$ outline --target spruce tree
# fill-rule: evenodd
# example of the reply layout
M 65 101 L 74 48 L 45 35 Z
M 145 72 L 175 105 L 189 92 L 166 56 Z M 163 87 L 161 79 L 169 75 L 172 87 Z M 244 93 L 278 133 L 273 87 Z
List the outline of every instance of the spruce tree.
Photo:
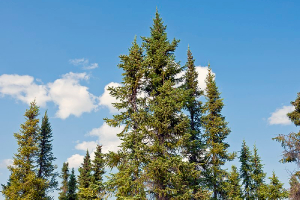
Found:
M 58 196 L 59 200 L 68 200 L 68 196 L 69 180 L 70 173 L 69 172 L 68 163 L 66 162 L 67 163 L 63 163 L 63 165 L 60 177 L 62 179 L 62 183 L 61 183 L 62 185 L 60 189 L 59 198 Z
M 270 184 L 268 186 L 268 199 L 271 200 L 277 200 L 284 199 L 288 198 L 289 195 L 286 189 L 283 188 L 283 183 L 280 182 L 274 172 L 273 171 L 272 177 L 269 177 L 270 181 Z
M 266 184 L 264 183 L 265 179 L 266 173 L 263 172 L 263 164 L 261 164 L 261 160 L 258 154 L 256 146 L 254 144 L 254 147 L 253 152 L 254 150 L 252 161 L 252 177 L 253 183 L 252 187 L 254 196 L 255 199 L 259 199 L 261 200 L 266 199 Z
M 231 200 L 242 200 L 242 192 L 240 183 L 240 179 L 238 171 L 236 166 L 232 166 L 231 168 L 231 172 L 228 174 L 226 184 L 225 182 L 226 199 Z
M 92 183 L 90 186 L 92 195 L 92 199 L 101 199 L 105 194 L 105 188 L 103 182 L 103 176 L 105 172 L 104 170 L 105 164 L 104 155 L 102 152 L 102 146 L 100 145 L 98 145 L 96 149 L 95 156 L 95 157 L 93 161 L 92 168 L 93 172 Z
M 53 154 L 52 149 L 52 131 L 50 123 L 46 111 L 45 114 L 42 120 L 40 136 L 38 144 L 39 146 L 39 150 L 38 154 L 37 163 L 38 170 L 37 175 L 38 177 L 43 179 L 47 182 L 47 186 L 44 188 L 39 188 L 40 196 L 44 197 L 48 197 L 47 192 L 52 191 L 57 189 L 58 182 L 56 181 L 56 177 L 58 176 L 57 172 L 53 171 L 57 168 L 56 167 L 53 163 L 56 159 Z
M 239 161 L 241 162 L 240 174 L 241 180 L 242 178 L 243 192 L 243 198 L 247 200 L 252 199 L 253 199 L 253 178 L 252 180 L 253 175 L 253 171 L 252 154 L 248 146 L 247 146 L 245 141 L 243 141 L 242 146 L 240 153 Z
M 186 153 L 189 159 L 189 162 L 195 164 L 195 170 L 201 170 L 201 164 L 203 161 L 203 159 L 205 148 L 203 144 L 200 128 L 201 128 L 202 118 L 202 102 L 198 100 L 202 94 L 203 96 L 203 91 L 198 88 L 198 79 L 197 81 L 198 74 L 196 71 L 194 61 L 195 63 L 194 57 L 193 59 L 192 52 L 188 46 L 187 56 L 188 60 L 185 66 L 186 68 L 184 89 L 188 91 L 187 99 L 186 99 L 184 108 L 188 111 L 189 125 L 190 136 L 187 142 L 186 149 L 187 147 Z M 196 192 L 200 186 L 200 176 L 191 181 L 194 188 L 193 193 L 197 193 Z
M 71 173 L 68 184 L 68 186 L 67 199 L 70 200 L 76 200 L 78 199 L 76 189 L 77 191 L 77 183 L 75 174 L 74 169 L 73 167 Z
M 111 152 L 108 155 L 108 165 L 112 168 L 117 167 L 119 171 L 111 176 L 108 182 L 109 189 L 114 192 L 118 199 L 131 198 L 146 199 L 145 181 L 146 181 L 142 167 L 145 161 L 146 151 L 146 144 L 142 142 L 145 138 L 145 132 L 143 129 L 144 101 L 142 95 L 142 85 L 144 73 L 144 59 L 143 50 L 137 43 L 136 38 L 135 38 L 129 51 L 129 55 L 120 55 L 121 62 L 118 66 L 124 71 L 123 76 L 122 86 L 114 88 L 110 88 L 110 94 L 118 99 L 121 102 L 113 104 L 117 109 L 121 110 L 121 114 L 115 115 L 113 119 L 106 119 L 106 122 L 110 125 L 115 127 L 125 123 L 125 129 L 117 135 L 122 141 L 120 149 L 117 153 Z
M 89 198 L 84 191 L 85 189 L 89 188 L 91 183 L 92 183 L 92 167 L 90 157 L 88 150 L 87 149 L 86 155 L 84 158 L 82 165 L 78 170 L 79 171 L 78 182 L 78 197 L 80 200 L 89 199 Z
M 189 138 L 190 134 L 188 130 L 189 124 L 189 120 L 182 112 L 187 93 L 183 88 L 176 88 L 177 79 L 176 77 L 182 70 L 179 64 L 175 62 L 174 52 L 179 41 L 175 39 L 171 42 L 167 39 L 166 27 L 157 11 L 151 29 L 151 37 L 143 37 L 143 45 L 146 51 L 145 62 L 145 90 L 147 97 L 146 106 L 147 110 L 146 115 L 145 131 L 147 131 L 147 139 L 146 141 L 148 146 L 147 157 L 145 168 L 145 175 L 149 180 L 147 185 L 149 185 L 150 194 L 159 200 L 172 199 L 189 199 L 193 197 L 193 188 L 190 183 L 195 178 L 200 174 L 194 169 L 195 165 L 188 162 L 183 161 L 182 157 L 179 153 L 182 149 L 185 143 Z M 205 195 L 200 188 L 197 195 Z
M 39 199 L 46 199 L 42 197 L 41 198 L 38 189 L 46 187 L 46 183 L 44 179 L 40 178 L 36 175 L 36 170 L 35 161 L 39 148 L 38 149 L 39 131 L 39 125 L 38 127 L 39 119 L 36 118 L 39 114 L 39 107 L 37 106 L 35 101 L 30 103 L 30 108 L 25 112 L 25 116 L 26 122 L 21 125 L 20 133 L 15 133 L 14 135 L 17 140 L 18 144 L 18 151 L 15 155 L 13 159 L 13 165 L 8 167 L 11 174 L 9 178 L 9 183 L 4 187 L 2 192 L 6 199 L 22 200 Z
M 211 71 L 209 66 L 208 74 L 206 80 L 206 100 L 203 110 L 204 113 L 203 120 L 204 135 L 207 151 L 205 155 L 204 171 L 203 171 L 205 179 L 207 185 L 213 193 L 212 199 L 220 199 L 224 198 L 224 179 L 226 176 L 226 171 L 222 167 L 226 162 L 234 159 L 235 155 L 234 153 L 228 153 L 229 144 L 225 142 L 225 140 L 229 134 L 230 130 L 227 126 L 228 123 L 225 121 L 225 117 L 221 113 L 222 109 L 224 105 L 214 79 L 215 78 Z

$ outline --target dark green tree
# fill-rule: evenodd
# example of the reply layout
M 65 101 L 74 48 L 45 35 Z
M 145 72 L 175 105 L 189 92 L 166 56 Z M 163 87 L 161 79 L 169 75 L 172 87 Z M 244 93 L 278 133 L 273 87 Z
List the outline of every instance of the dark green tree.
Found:
M 284 199 L 288 198 L 289 194 L 286 189 L 283 188 L 283 183 L 280 182 L 274 172 L 273 171 L 272 177 L 268 178 L 270 179 L 270 184 L 268 186 L 268 199 L 271 200 L 277 200 Z
M 95 153 L 95 157 L 93 161 L 92 168 L 93 172 L 92 183 L 90 186 L 93 196 L 93 199 L 98 199 L 102 198 L 105 194 L 105 188 L 103 182 L 103 176 L 105 172 L 104 170 L 105 164 L 104 154 L 102 152 L 102 146 L 100 145 L 98 145 Z
M 221 113 L 222 109 L 224 105 L 219 93 L 218 88 L 216 85 L 215 78 L 211 71 L 210 66 L 206 80 L 206 102 L 203 109 L 204 114 L 203 119 L 204 136 L 206 145 L 207 151 L 205 155 L 204 171 L 203 172 L 205 179 L 206 184 L 210 189 L 213 193 L 212 199 L 220 199 L 224 198 L 225 191 L 224 190 L 224 179 L 227 175 L 225 170 L 221 168 L 226 162 L 234 159 L 235 155 L 234 153 L 228 153 L 229 144 L 225 142 L 225 140 L 229 134 L 230 130 L 227 126 L 228 123 L 225 121 L 225 117 Z
M 243 198 L 247 200 L 252 199 L 254 198 L 253 191 L 254 186 L 253 185 L 253 171 L 252 154 L 248 146 L 247 146 L 245 141 L 243 141 L 241 150 L 239 160 L 241 164 L 240 172 L 240 176 L 242 180 L 243 190 Z
M 146 164 L 144 169 L 146 177 L 149 179 L 148 184 L 150 193 L 154 198 L 159 200 L 172 199 L 189 199 L 193 197 L 193 188 L 190 181 L 199 176 L 199 172 L 195 170 L 195 165 L 191 163 L 183 161 L 179 152 L 183 149 L 186 140 L 188 140 L 190 135 L 189 128 L 189 120 L 182 112 L 186 98 L 188 94 L 183 88 L 176 87 L 178 73 L 182 72 L 182 68 L 179 64 L 175 62 L 175 58 L 174 53 L 179 41 L 175 39 L 171 42 L 167 39 L 166 27 L 157 11 L 151 29 L 151 37 L 143 37 L 143 46 L 146 52 L 145 59 L 145 92 L 147 97 L 146 104 L 146 117 L 144 126 L 144 130 L 148 133 L 146 140 L 148 147 Z M 205 194 L 199 189 L 197 196 Z
M 84 191 L 85 189 L 89 188 L 92 182 L 92 166 L 90 156 L 88 151 L 87 149 L 86 155 L 84 158 L 83 162 L 81 166 L 78 170 L 79 171 L 78 182 L 78 197 L 80 200 L 89 199 L 89 198 Z
M 261 164 L 261 159 L 258 154 L 256 146 L 254 144 L 254 148 L 253 151 L 254 151 L 252 159 L 252 174 L 253 186 L 252 184 L 253 194 L 255 199 L 259 199 L 261 200 L 266 199 L 266 186 L 265 181 L 266 173 L 263 172 L 263 164 Z
M 187 141 L 186 149 L 187 147 L 186 153 L 189 158 L 189 162 L 195 164 L 195 170 L 201 170 L 201 163 L 203 163 L 203 159 L 204 155 L 205 147 L 202 140 L 201 129 L 200 131 L 202 120 L 202 103 L 199 99 L 203 93 L 198 86 L 198 74 L 196 71 L 194 62 L 195 62 L 189 47 L 186 55 L 188 59 L 185 66 L 186 70 L 185 77 L 185 81 L 184 88 L 188 93 L 186 101 L 184 107 L 188 112 L 190 137 Z M 201 181 L 200 176 L 191 181 L 194 188 L 193 194 L 196 193 L 200 186 Z
M 77 194 L 77 184 L 76 177 L 74 172 L 74 168 L 73 167 L 71 173 L 68 184 L 68 188 L 67 199 L 70 200 L 76 200 L 78 199 Z
M 47 192 L 50 192 L 57 189 L 58 183 L 55 178 L 59 175 L 58 174 L 55 170 L 57 168 L 53 163 L 56 159 L 53 154 L 52 149 L 52 140 L 53 142 L 52 136 L 53 138 L 51 126 L 46 111 L 42 121 L 40 134 L 39 143 L 38 141 L 39 148 L 38 152 L 37 165 L 38 169 L 37 176 L 40 178 L 44 179 L 47 183 L 47 187 L 38 189 L 39 192 L 41 197 L 45 198 L 48 196 Z
M 110 88 L 110 94 L 118 99 L 120 102 L 113 105 L 122 112 L 118 115 L 114 115 L 114 119 L 106 119 L 106 122 L 111 126 L 120 126 L 121 124 L 125 124 L 125 129 L 117 135 L 122 141 L 121 148 L 117 153 L 111 152 L 108 155 L 108 165 L 113 168 L 114 167 L 118 167 L 118 172 L 111 176 L 108 182 L 109 189 L 114 192 L 118 199 L 131 198 L 146 199 L 145 182 L 146 181 L 142 167 L 145 161 L 146 151 L 146 144 L 142 142 L 145 138 L 145 131 L 143 131 L 144 112 L 144 99 L 142 96 L 142 85 L 144 73 L 144 57 L 142 48 L 137 44 L 136 37 L 133 42 L 132 46 L 129 50 L 129 55 L 120 55 L 121 62 L 118 66 L 124 71 L 123 76 L 122 86 L 113 88 Z
M 61 172 L 60 177 L 62 180 L 59 196 L 59 200 L 68 200 L 68 196 L 69 180 L 70 173 L 69 172 L 68 163 L 66 162 L 67 163 L 63 163 L 62 171 Z
M 36 175 L 36 171 L 35 160 L 39 149 L 38 144 L 40 132 L 38 124 L 40 120 L 36 118 L 39 114 L 39 108 L 34 101 L 30 103 L 30 108 L 25 112 L 25 116 L 26 122 L 21 125 L 20 133 L 15 133 L 14 135 L 17 140 L 18 146 L 18 150 L 13 159 L 13 166 L 9 166 L 8 168 L 11 173 L 8 184 L 4 186 L 2 192 L 6 199 L 22 200 L 39 199 L 46 199 L 41 197 L 38 188 L 42 189 L 48 187 L 44 179 L 40 178 Z
M 225 182 L 226 199 L 231 200 L 242 200 L 242 192 L 240 182 L 240 176 L 238 172 L 237 167 L 233 166 L 232 165 L 231 172 L 228 174 L 226 184 Z

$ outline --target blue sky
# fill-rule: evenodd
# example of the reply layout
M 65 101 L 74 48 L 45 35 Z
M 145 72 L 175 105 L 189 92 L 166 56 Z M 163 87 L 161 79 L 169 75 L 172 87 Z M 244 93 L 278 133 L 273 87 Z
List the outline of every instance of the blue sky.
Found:
M 284 117 L 286 112 L 291 110 L 290 101 L 295 100 L 297 92 L 300 92 L 299 78 L 300 70 L 299 50 L 300 42 L 300 34 L 299 1 L 278 1 L 274 0 L 254 1 L 145 1 L 56 1 L 0 1 L 0 111 L 1 138 L 0 143 L 0 183 L 5 183 L 9 175 L 6 166 L 16 151 L 17 145 L 13 133 L 19 131 L 20 124 L 24 122 L 23 114 L 28 107 L 28 102 L 35 98 L 41 106 L 40 117 L 47 109 L 49 115 L 54 137 L 54 153 L 57 158 L 56 163 L 60 170 L 62 163 L 68 160 L 76 167 L 88 147 L 92 150 L 96 143 L 102 143 L 106 149 L 115 149 L 118 141 L 114 134 L 120 130 L 110 128 L 103 124 L 103 117 L 111 117 L 113 113 L 110 104 L 113 100 L 105 91 L 107 84 L 116 85 L 121 82 L 121 71 L 117 66 L 120 54 L 127 54 L 134 37 L 147 36 L 157 7 L 166 25 L 169 39 L 177 38 L 181 40 L 175 54 L 178 61 L 185 65 L 187 48 L 189 44 L 198 65 L 204 67 L 210 62 L 225 104 L 223 113 L 232 131 L 227 141 L 231 144 L 230 150 L 239 152 L 243 138 L 249 146 L 256 144 L 268 176 L 274 170 L 287 187 L 289 171 L 295 169 L 296 165 L 279 163 L 282 150 L 279 144 L 271 139 L 278 134 L 285 134 L 298 130 Z

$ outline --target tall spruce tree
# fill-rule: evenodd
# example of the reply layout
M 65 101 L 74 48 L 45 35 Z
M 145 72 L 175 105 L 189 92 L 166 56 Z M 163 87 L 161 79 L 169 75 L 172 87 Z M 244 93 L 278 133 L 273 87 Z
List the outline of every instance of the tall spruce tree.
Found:
M 125 124 L 125 129 L 117 135 L 122 141 L 120 150 L 116 153 L 112 152 L 108 153 L 108 165 L 111 167 L 118 167 L 118 172 L 112 175 L 108 183 L 109 188 L 113 191 L 118 199 L 131 198 L 146 199 L 145 181 L 146 181 L 142 167 L 144 165 L 146 153 L 146 145 L 143 141 L 145 138 L 145 131 L 143 131 L 144 116 L 144 106 L 142 94 L 142 79 L 144 75 L 144 57 L 142 48 L 137 43 L 136 38 L 135 38 L 129 51 L 129 55 L 120 55 L 121 62 L 118 66 L 124 71 L 123 76 L 122 86 L 113 88 L 110 88 L 110 94 L 118 99 L 121 102 L 113 104 L 117 109 L 121 110 L 121 114 L 115 115 L 113 119 L 106 119 L 107 123 L 112 126 L 120 126 L 121 124 Z
M 102 146 L 100 145 L 98 145 L 96 149 L 95 156 L 95 157 L 92 164 L 93 175 L 92 180 L 92 184 L 90 185 L 91 191 L 92 195 L 93 193 L 92 199 L 102 199 L 105 194 L 105 188 L 103 182 L 103 176 L 105 172 L 104 170 L 105 164 L 104 154 L 102 152 Z
M 288 198 L 289 194 L 286 189 L 283 188 L 283 183 L 280 182 L 274 172 L 272 173 L 272 177 L 269 177 L 270 181 L 270 184 L 268 186 L 268 199 L 271 200 L 277 200 L 284 199 Z
M 194 57 L 193 59 L 192 52 L 188 46 L 187 57 L 187 62 L 185 66 L 186 68 L 185 79 L 184 90 L 185 88 L 188 92 L 187 98 L 185 102 L 185 108 L 188 112 L 189 123 L 190 127 L 189 126 L 190 136 L 188 141 L 187 139 L 187 147 L 186 153 L 189 159 L 189 162 L 195 164 L 195 170 L 201 170 L 201 164 L 203 161 L 203 159 L 205 148 L 202 140 L 203 138 L 200 131 L 202 120 L 202 102 L 198 100 L 202 94 L 203 96 L 203 92 L 198 86 L 198 74 L 196 71 L 194 61 L 195 63 Z M 194 192 L 195 194 L 200 186 L 201 179 L 200 181 L 200 176 L 191 181 L 194 187 Z
M 90 156 L 88 151 L 87 149 L 86 155 L 84 158 L 82 165 L 78 170 L 79 171 L 78 182 L 78 199 L 82 200 L 89 199 L 90 199 L 90 195 L 86 196 L 88 195 L 84 192 L 85 190 L 85 189 L 89 188 L 92 182 L 92 168 Z
M 76 200 L 78 199 L 77 192 L 77 183 L 75 174 L 74 169 L 73 167 L 71 173 L 68 184 L 68 186 L 67 199 L 70 200 Z
M 179 153 L 185 143 L 184 141 L 188 140 L 190 135 L 188 130 L 189 124 L 189 120 L 182 112 L 187 93 L 183 88 L 175 88 L 177 81 L 176 77 L 182 70 L 179 64 L 175 62 L 174 52 L 179 41 L 175 39 L 171 42 L 167 39 L 166 27 L 163 23 L 158 12 L 157 12 L 151 28 L 151 37 L 143 37 L 143 45 L 146 51 L 145 62 L 145 91 L 147 95 L 146 108 L 147 106 L 145 130 L 147 133 L 147 141 L 148 148 L 145 169 L 146 176 L 149 180 L 147 184 L 149 186 L 150 194 L 159 200 L 172 199 L 188 199 L 193 197 L 193 189 L 190 183 L 194 178 L 200 175 L 194 168 L 194 164 L 182 161 L 182 157 Z M 197 195 L 205 195 L 200 188 Z
M 261 164 L 261 159 L 258 154 L 256 146 L 254 144 L 252 163 L 252 170 L 253 190 L 253 194 L 255 199 L 259 199 L 261 200 L 266 199 L 266 184 L 264 183 L 265 181 L 266 173 L 263 172 L 263 164 Z
M 240 174 L 241 180 L 242 178 L 243 192 L 243 198 L 247 200 L 252 199 L 254 198 L 253 189 L 253 178 L 252 180 L 253 175 L 253 171 L 252 154 L 249 148 L 246 144 L 245 139 L 242 144 L 242 147 L 240 153 L 239 161 L 241 162 Z
M 62 183 L 61 183 L 62 185 L 60 189 L 59 198 L 58 196 L 59 200 L 68 200 L 68 196 L 69 180 L 70 173 L 69 172 L 68 162 L 64 163 L 63 162 L 62 172 L 61 170 L 60 178 L 62 179 Z
M 228 123 L 225 121 L 225 117 L 221 113 L 222 109 L 224 105 L 219 92 L 213 75 L 209 65 L 209 70 L 206 79 L 206 102 L 203 109 L 204 114 L 203 119 L 204 136 L 206 145 L 207 151 L 205 155 L 204 171 L 203 172 L 205 179 L 207 185 L 213 193 L 212 199 L 220 199 L 224 198 L 225 191 L 224 190 L 224 179 L 227 175 L 225 170 L 221 168 L 226 162 L 234 159 L 235 155 L 234 153 L 228 153 L 229 144 L 225 142 L 225 140 L 229 134 L 230 130 L 227 126 Z
M 47 182 L 47 186 L 43 188 L 39 188 L 38 191 L 40 192 L 40 196 L 45 198 L 50 195 L 46 193 L 57 189 L 58 183 L 55 178 L 59 175 L 58 174 L 55 170 L 57 168 L 53 163 L 56 159 L 53 154 L 52 149 L 52 131 L 50 123 L 46 111 L 42 121 L 40 134 L 39 143 L 38 141 L 39 149 L 37 163 L 38 170 L 37 175 L 38 177 L 43 179 Z
M 231 172 L 228 174 L 226 184 L 225 182 L 226 199 L 231 200 L 242 200 L 242 192 L 240 183 L 240 179 L 238 171 L 236 166 L 232 166 L 231 168 Z
M 39 120 L 37 117 L 39 114 L 39 107 L 37 106 L 35 101 L 30 103 L 30 108 L 25 112 L 25 116 L 26 122 L 21 125 L 20 133 L 15 133 L 14 135 L 17 140 L 18 146 L 18 151 L 15 155 L 13 159 L 13 165 L 8 167 L 8 168 L 11 173 L 8 184 L 4 186 L 2 192 L 6 199 L 22 200 L 41 199 L 46 199 L 42 197 L 41 198 L 38 189 L 47 187 L 47 185 L 45 180 L 37 176 L 36 173 L 35 159 L 39 149 L 38 147 L 38 143 L 40 131 L 38 126 Z

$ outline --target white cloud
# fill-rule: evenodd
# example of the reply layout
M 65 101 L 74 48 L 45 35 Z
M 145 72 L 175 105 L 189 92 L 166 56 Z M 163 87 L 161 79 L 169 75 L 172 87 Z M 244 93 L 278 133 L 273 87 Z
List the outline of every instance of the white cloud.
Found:
M 96 141 L 88 141 L 90 142 L 85 141 L 81 143 L 78 143 L 75 147 L 75 149 L 79 150 L 83 150 L 84 151 L 88 150 L 90 154 L 95 150 L 98 144 Z
M 77 154 L 72 155 L 69 159 L 68 157 L 67 161 L 69 163 L 69 167 L 72 168 L 79 168 L 82 162 L 83 162 L 84 156 Z
M 89 64 L 89 60 L 84 58 L 79 58 L 81 59 L 70 59 L 69 62 L 74 65 L 77 66 L 82 66 L 82 69 L 89 70 L 94 69 L 99 67 L 98 64 L 99 63 L 93 63 Z
M 270 115 L 272 116 L 268 118 L 268 121 L 270 125 L 277 125 L 275 124 L 287 125 L 291 124 L 291 122 L 287 116 L 287 113 L 291 112 L 295 109 L 294 108 L 293 106 L 283 106 L 283 107 L 279 109 L 275 109 L 277 110 Z
M 208 74 L 208 66 L 196 66 L 195 69 L 198 74 L 197 80 L 198 82 L 198 86 L 201 90 L 205 90 L 206 86 L 206 85 L 205 81 Z M 186 72 L 187 71 L 183 71 L 177 75 L 177 78 L 182 77 Z M 179 83 L 174 87 L 177 87 L 183 84 L 184 83 Z M 212 73 L 215 77 L 215 73 L 212 72 Z
M 107 84 L 104 89 L 104 93 L 99 98 L 100 103 L 99 103 L 100 105 L 108 107 L 108 108 L 111 114 L 112 113 L 117 113 L 118 111 L 117 109 L 113 107 L 112 103 L 116 103 L 119 102 L 116 98 L 111 96 L 108 89 L 110 87 L 117 87 L 122 85 L 119 83 L 112 82 L 108 84 Z
M 43 107 L 47 104 L 45 103 L 51 100 L 47 93 L 47 87 L 44 85 L 38 85 L 34 82 L 34 78 L 32 77 L 33 76 L 12 74 L 12 75 L 8 74 L 4 74 L 0 76 L 0 94 L 4 96 L 7 95 L 11 96 L 16 99 L 26 103 L 28 104 L 34 100 L 35 98 L 36 100 L 38 105 Z
M 103 153 L 108 153 L 108 151 L 115 151 L 115 152 L 120 148 L 118 147 L 121 143 L 120 139 L 117 136 L 117 134 L 121 132 L 124 128 L 124 126 L 116 127 L 110 127 L 108 124 L 104 123 L 103 124 L 101 127 L 92 129 L 92 130 L 89 134 L 89 135 L 94 136 L 98 136 L 99 138 L 98 143 L 102 145 L 102 149 Z
M 13 160 L 11 159 L 5 159 L 1 161 L 0 164 L 0 168 L 6 168 L 11 165 L 13 164 Z
M 79 116 L 85 112 L 90 112 L 97 108 L 96 100 L 95 96 L 88 92 L 88 88 L 79 84 L 79 80 L 87 80 L 89 77 L 84 73 L 75 73 L 69 72 L 71 73 L 66 74 L 60 79 L 55 80 L 53 83 L 48 83 L 49 90 L 49 94 L 53 102 L 58 105 L 59 109 L 56 114 L 57 117 L 64 119 L 72 115 Z

